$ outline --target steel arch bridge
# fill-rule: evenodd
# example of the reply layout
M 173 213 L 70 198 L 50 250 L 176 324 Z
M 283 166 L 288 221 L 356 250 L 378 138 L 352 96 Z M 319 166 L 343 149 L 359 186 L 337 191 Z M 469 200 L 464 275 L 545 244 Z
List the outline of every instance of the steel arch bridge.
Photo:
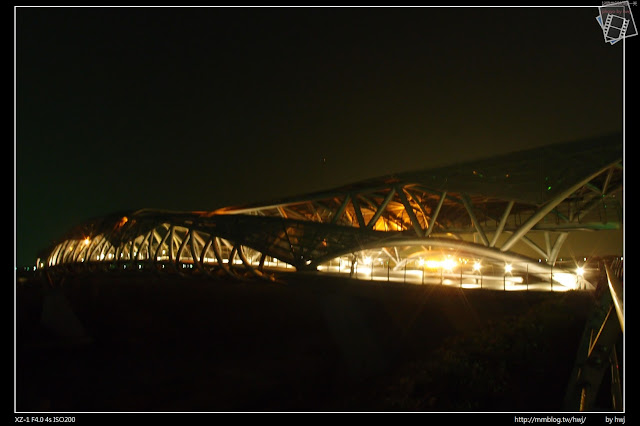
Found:
M 570 233 L 623 228 L 623 146 L 621 133 L 591 139 L 568 142 L 445 167 L 396 174 L 368 180 L 330 190 L 274 201 L 207 211 L 178 212 L 146 209 L 112 214 L 91 220 L 71 230 L 44 252 L 38 261 L 40 266 L 51 270 L 102 269 L 150 269 L 184 274 L 199 273 L 210 276 L 225 275 L 240 279 L 253 277 L 272 279 L 275 272 L 311 270 L 332 273 L 360 273 L 373 279 L 374 275 L 420 273 L 423 281 L 439 276 L 441 284 L 446 276 L 476 284 L 486 274 L 514 285 L 530 275 L 565 288 L 588 287 L 592 284 L 556 263 L 561 249 Z

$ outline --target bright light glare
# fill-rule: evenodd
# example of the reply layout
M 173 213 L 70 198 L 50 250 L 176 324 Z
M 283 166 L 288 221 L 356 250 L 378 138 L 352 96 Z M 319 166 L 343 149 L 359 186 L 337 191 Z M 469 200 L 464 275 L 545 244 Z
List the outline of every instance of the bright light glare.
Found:
M 372 258 L 368 256 L 364 258 L 364 263 L 367 264 L 371 264 L 372 260 Z
M 426 262 L 426 266 L 429 268 L 435 269 L 440 267 L 440 262 L 436 260 L 429 260 Z
M 473 270 L 475 271 L 479 271 L 481 269 L 481 265 L 480 262 L 475 262 L 473 266 Z
M 372 268 L 367 266 L 360 266 L 362 267 L 358 267 L 357 272 L 359 274 L 365 275 L 369 275 L 371 274 Z
M 579 276 L 583 276 L 584 274 L 584 268 L 582 267 L 577 267 L 576 270 L 576 274 Z
M 513 269 L 512 265 L 508 264 L 506 264 L 504 270 L 505 268 L 505 273 L 511 273 Z
M 419 266 L 422 266 L 420 267 L 424 266 L 425 262 L 424 259 L 420 258 L 419 261 Z
M 557 282 L 567 289 L 572 289 L 576 288 L 576 278 L 574 274 L 568 273 L 559 273 L 553 272 L 553 280 Z M 554 287 L 554 291 L 561 290 L 556 287 Z
M 442 263 L 442 267 L 447 270 L 451 270 L 456 266 L 456 262 L 454 260 L 450 259 L 445 259 Z
M 87 236 L 84 240 L 84 244 L 87 245 L 91 244 L 90 243 L 90 238 L 88 237 Z
M 433 269 L 442 268 L 446 270 L 451 270 L 455 268 L 457 264 L 454 260 L 450 259 L 446 259 L 441 261 L 431 259 L 423 262 L 421 258 L 420 263 L 421 267 L 424 264 L 428 268 Z
M 465 283 L 461 285 L 463 287 L 461 288 L 471 289 L 475 289 L 480 288 L 480 286 L 479 284 L 469 283 Z

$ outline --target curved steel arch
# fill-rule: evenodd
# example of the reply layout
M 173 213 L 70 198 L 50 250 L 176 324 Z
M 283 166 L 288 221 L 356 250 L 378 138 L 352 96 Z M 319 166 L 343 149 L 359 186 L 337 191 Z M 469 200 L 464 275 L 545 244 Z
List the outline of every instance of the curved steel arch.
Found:
M 322 263 L 345 254 L 373 248 L 426 245 L 450 248 L 493 259 L 516 260 L 545 275 L 554 265 L 569 233 L 622 228 L 623 169 L 621 135 L 610 135 L 605 137 L 554 145 L 441 168 L 386 176 L 330 190 L 271 202 L 207 211 L 175 212 L 148 209 L 115 214 L 92 220 L 73 229 L 42 255 L 43 266 L 49 268 L 104 264 L 130 264 L 183 273 L 187 267 L 211 276 L 221 272 L 237 278 L 268 276 L 266 270 L 282 267 L 291 270 L 315 269 Z M 539 259 L 545 259 L 546 265 L 540 265 Z
M 567 283 L 563 280 L 558 279 L 559 274 L 573 274 L 573 271 L 568 270 L 561 268 L 555 268 L 551 265 L 541 263 L 537 260 L 533 259 L 514 253 L 510 253 L 470 242 L 461 241 L 457 241 L 447 238 L 430 238 L 426 243 L 424 239 L 409 237 L 391 237 L 359 246 L 356 250 L 345 250 L 332 257 L 334 258 L 353 253 L 355 251 L 364 251 L 374 249 L 381 249 L 387 247 L 404 247 L 427 246 L 453 251 L 458 255 L 466 255 L 481 258 L 512 265 L 515 271 L 527 272 L 534 275 L 547 277 L 551 276 L 553 281 L 564 286 Z M 583 279 L 583 283 L 591 289 L 595 288 L 592 283 Z M 330 259 L 319 259 L 314 263 L 318 265 L 325 262 Z

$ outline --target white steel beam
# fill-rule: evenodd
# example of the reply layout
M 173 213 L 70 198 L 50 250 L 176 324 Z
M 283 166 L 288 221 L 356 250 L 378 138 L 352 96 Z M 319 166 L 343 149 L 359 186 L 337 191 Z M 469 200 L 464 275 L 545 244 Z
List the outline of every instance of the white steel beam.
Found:
M 561 248 L 568 236 L 568 232 L 564 232 L 560 234 L 559 234 L 551 250 L 548 263 L 554 266 L 558 255 Z
M 508 204 L 502 216 L 498 226 L 494 233 L 492 240 L 489 245 L 489 247 L 494 247 L 497 241 L 503 230 L 508 218 L 514 204 L 512 199 Z
M 526 236 L 524 236 L 520 239 L 525 243 L 545 259 L 548 259 L 549 257 L 548 253 L 547 253 L 534 242 L 529 238 Z
M 372 229 L 394 196 L 396 192 L 395 188 L 391 188 L 390 191 L 384 199 L 367 225 L 367 228 Z
M 360 206 L 360 204 L 356 194 L 351 195 L 351 199 L 354 210 L 358 224 L 359 229 L 360 228 L 365 228 L 366 226 Z
M 609 164 L 609 165 L 592 174 L 561 192 L 541 206 L 529 219 L 516 230 L 502 246 L 500 250 L 504 252 L 508 251 L 511 247 L 546 215 L 565 199 L 577 190 L 605 171 L 606 171 L 613 165 Z
M 349 194 L 345 194 L 345 197 L 342 203 L 329 223 L 333 224 L 337 223 L 337 222 L 343 214 L 351 198 Z
M 416 233 L 421 238 L 424 234 L 422 229 L 419 223 L 414 211 L 407 198 L 402 187 L 398 185 L 396 188 L 396 192 L 397 192 L 413 226 Z
M 477 231 L 482 241 L 485 246 L 489 246 L 489 242 L 487 237 L 485 233 L 477 219 L 470 199 L 467 193 L 462 193 L 461 196 L 462 201 L 466 209 L 473 224 Z
M 425 232 L 424 236 L 427 237 L 431 234 L 435 226 L 437 218 L 444 202 L 446 197 L 447 193 L 446 191 L 443 191 L 436 207 L 434 211 L 432 212 L 430 221 L 428 227 Z

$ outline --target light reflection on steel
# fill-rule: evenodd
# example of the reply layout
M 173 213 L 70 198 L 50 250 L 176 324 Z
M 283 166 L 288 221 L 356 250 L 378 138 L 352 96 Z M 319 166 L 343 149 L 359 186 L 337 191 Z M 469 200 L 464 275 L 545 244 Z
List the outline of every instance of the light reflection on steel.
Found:
M 620 279 L 612 271 L 609 265 L 605 263 L 605 265 L 609 290 L 611 294 L 612 302 L 615 308 L 622 332 L 624 333 L 624 315 L 623 298 L 622 285 Z

